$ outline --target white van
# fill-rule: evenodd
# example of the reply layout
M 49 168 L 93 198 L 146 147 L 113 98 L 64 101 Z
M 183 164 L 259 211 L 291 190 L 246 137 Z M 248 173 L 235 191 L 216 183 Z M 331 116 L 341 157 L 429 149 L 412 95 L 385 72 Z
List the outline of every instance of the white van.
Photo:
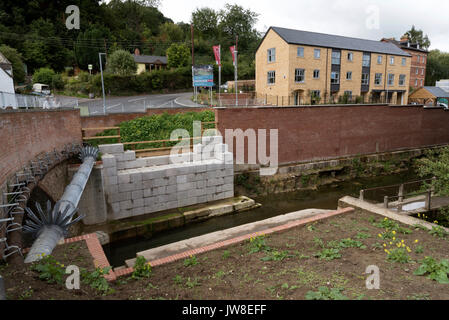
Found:
M 48 85 L 39 83 L 35 83 L 34 85 L 33 83 L 33 94 L 42 95 L 50 95 L 51 93 L 50 88 Z

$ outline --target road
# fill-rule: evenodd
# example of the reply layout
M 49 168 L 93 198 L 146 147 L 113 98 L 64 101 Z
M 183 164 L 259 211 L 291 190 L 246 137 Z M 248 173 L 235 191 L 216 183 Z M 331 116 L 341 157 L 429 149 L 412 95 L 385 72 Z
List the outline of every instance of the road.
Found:
M 106 113 L 133 112 L 143 112 L 147 109 L 152 108 L 178 108 L 201 107 L 201 106 L 191 101 L 192 92 L 187 92 L 183 93 L 161 94 L 116 97 L 106 97 Z M 103 114 L 103 98 L 97 98 L 95 99 L 84 99 L 80 100 L 79 105 L 88 107 L 90 115 Z

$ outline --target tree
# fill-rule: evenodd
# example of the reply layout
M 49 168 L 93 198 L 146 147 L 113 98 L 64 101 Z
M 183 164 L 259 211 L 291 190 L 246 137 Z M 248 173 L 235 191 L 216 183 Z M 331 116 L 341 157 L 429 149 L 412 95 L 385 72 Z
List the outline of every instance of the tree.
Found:
M 55 74 L 54 70 L 50 68 L 45 67 L 37 70 L 33 75 L 32 80 L 33 78 L 33 83 L 39 83 L 48 84 L 46 85 L 52 86 L 52 81 Z
M 128 52 L 124 50 L 117 50 L 108 56 L 107 62 L 107 71 L 114 74 L 123 75 L 131 75 L 136 74 L 137 66 L 132 55 Z
M 246 50 L 257 45 L 257 41 L 260 36 L 258 32 L 254 28 L 257 21 L 258 14 L 250 10 L 235 4 L 233 5 L 225 4 L 225 8 L 219 11 L 220 22 L 219 25 L 220 32 L 229 40 L 234 41 L 236 36 L 238 36 L 238 50 Z
M 428 151 L 425 158 L 417 160 L 418 168 L 418 175 L 424 178 L 432 177 L 436 177 L 436 179 L 432 181 L 432 185 L 435 189 L 435 193 L 441 196 L 449 196 L 449 148 L 447 147 L 439 151 Z
M 25 76 L 24 65 L 22 61 L 22 56 L 17 50 L 6 45 L 1 45 L 0 48 L 0 52 L 11 62 L 13 70 L 13 78 L 15 83 L 17 84 L 21 83 L 25 80 Z
M 405 33 L 408 37 L 411 43 L 418 43 L 422 49 L 427 49 L 429 48 L 431 43 L 427 35 L 424 35 L 422 30 L 417 30 L 414 25 L 413 25 L 411 29 Z
M 217 37 L 218 33 L 218 26 L 219 16 L 217 12 L 213 9 L 206 7 L 196 9 L 191 15 L 191 22 L 194 26 L 194 30 L 200 33 L 200 35 L 212 37 Z
M 171 68 L 177 68 L 181 67 L 186 66 L 189 64 L 190 56 L 190 51 L 188 47 L 182 44 L 173 44 L 167 49 L 168 67 Z
M 167 41 L 178 42 L 184 40 L 185 36 L 183 30 L 177 25 L 173 23 L 169 22 L 166 22 L 160 26 L 160 36 L 162 40 Z
M 440 50 L 433 50 L 429 52 L 427 59 L 426 74 L 425 84 L 428 86 L 434 86 L 436 82 L 442 79 L 449 79 L 449 53 L 438 51 Z

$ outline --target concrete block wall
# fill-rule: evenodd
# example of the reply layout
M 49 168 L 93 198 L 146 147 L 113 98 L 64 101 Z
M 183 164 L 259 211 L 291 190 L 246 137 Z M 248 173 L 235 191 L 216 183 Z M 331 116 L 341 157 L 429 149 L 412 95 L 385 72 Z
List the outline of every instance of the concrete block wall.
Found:
M 194 145 L 193 152 L 171 155 L 137 158 L 134 151 L 124 151 L 123 144 L 99 145 L 103 163 L 103 182 L 107 205 L 107 220 L 115 220 L 160 211 L 234 197 L 234 185 L 233 154 L 227 150 L 227 145 L 223 144 L 222 136 L 207 136 L 202 138 L 201 143 Z

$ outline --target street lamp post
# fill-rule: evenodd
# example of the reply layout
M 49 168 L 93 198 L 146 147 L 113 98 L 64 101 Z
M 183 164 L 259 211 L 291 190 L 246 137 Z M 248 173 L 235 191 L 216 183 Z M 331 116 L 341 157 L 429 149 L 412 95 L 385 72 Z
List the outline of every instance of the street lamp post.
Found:
M 103 103 L 103 110 L 105 116 L 106 114 L 105 95 L 104 85 L 103 74 L 102 64 L 101 55 L 105 55 L 106 57 L 106 53 L 99 53 L 99 60 L 100 64 L 101 78 L 102 85 Z

